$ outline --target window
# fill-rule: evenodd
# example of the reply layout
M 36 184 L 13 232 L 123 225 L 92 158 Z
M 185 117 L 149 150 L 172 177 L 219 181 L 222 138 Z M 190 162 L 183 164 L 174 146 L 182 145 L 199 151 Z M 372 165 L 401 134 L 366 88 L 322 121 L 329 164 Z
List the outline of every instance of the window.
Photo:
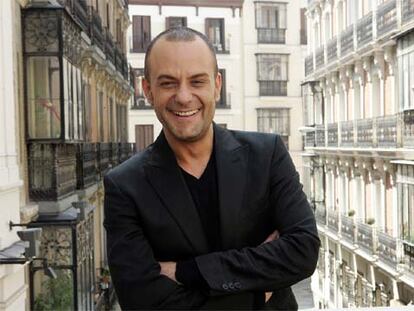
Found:
M 219 69 L 219 71 L 222 77 L 222 86 L 220 94 L 220 99 L 216 104 L 216 108 L 230 108 L 230 104 L 231 103 L 227 102 L 226 83 L 226 70 L 224 69 Z
M 286 3 L 281 3 L 257 2 L 256 5 L 256 26 L 258 37 L 258 43 L 268 43 L 283 44 L 285 43 L 286 25 Z
M 209 39 L 213 45 L 217 53 L 221 53 L 226 52 L 225 42 L 224 35 L 224 19 L 222 18 L 208 18 L 207 17 L 205 27 L 206 25 L 206 34 Z
M 397 178 L 397 185 L 398 201 L 400 218 L 400 222 L 399 222 L 401 230 L 400 234 L 402 239 L 409 242 L 414 243 L 414 177 L 414 170 L 413 166 L 409 165 L 400 165 L 398 169 Z
M 259 83 L 259 96 L 287 96 L 288 67 L 288 55 L 280 54 L 257 54 L 257 79 Z
M 307 22 L 305 12 L 306 12 L 306 8 L 301 8 L 300 11 L 300 44 L 302 45 L 306 45 L 307 43 Z M 326 29 L 329 29 L 329 25 L 330 25 L 328 22 Z M 329 38 L 328 36 L 327 38 Z
M 142 86 L 142 81 L 144 78 L 144 69 L 140 68 L 138 69 L 133 69 L 134 99 L 131 109 L 151 109 L 152 107 L 149 102 L 145 98 Z
M 133 16 L 132 27 L 133 25 L 132 32 L 133 37 L 132 44 L 132 52 L 144 52 L 148 46 L 151 40 L 150 16 Z
M 167 17 L 166 20 L 166 29 L 172 28 L 175 27 L 186 27 L 187 25 L 187 18 L 185 17 Z
M 153 142 L 153 138 L 154 132 L 153 125 L 135 125 L 135 135 L 136 151 L 138 152 L 144 149 Z
M 259 132 L 268 133 L 276 133 L 280 135 L 284 142 L 287 148 L 288 146 L 288 138 L 290 134 L 290 123 L 289 108 L 269 108 L 263 109 L 261 108 L 257 110 L 257 118 L 258 116 L 257 123 Z

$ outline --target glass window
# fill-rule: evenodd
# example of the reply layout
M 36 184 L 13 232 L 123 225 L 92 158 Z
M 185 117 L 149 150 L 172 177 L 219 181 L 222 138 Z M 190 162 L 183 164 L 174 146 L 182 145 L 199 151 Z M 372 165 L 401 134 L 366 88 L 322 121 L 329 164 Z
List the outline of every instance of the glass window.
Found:
M 206 21 L 206 34 L 208 38 L 211 42 L 217 52 L 224 52 L 226 51 L 225 47 L 224 30 L 224 19 L 222 18 L 207 18 Z
M 133 16 L 132 21 L 132 52 L 144 52 L 148 46 L 151 40 L 151 16 Z
M 287 96 L 288 66 L 288 55 L 282 54 L 257 54 L 257 79 L 259 82 L 259 96 Z
M 166 20 L 166 27 L 167 29 L 177 27 L 186 27 L 187 25 L 187 18 L 185 17 L 167 17 Z
M 286 5 L 287 4 L 283 3 L 256 2 L 256 28 L 271 28 L 286 29 Z
M 145 98 L 142 86 L 142 81 L 144 78 L 144 69 L 142 68 L 135 68 L 134 70 L 133 68 L 134 82 L 134 100 L 131 109 L 151 109 L 152 107 L 150 103 Z
M 28 130 L 30 138 L 60 138 L 61 134 L 61 120 L 60 97 L 60 71 L 59 62 L 57 57 L 29 57 L 27 65 L 27 87 L 28 109 Z
M 280 135 L 284 141 L 287 147 L 288 145 L 288 138 L 290 134 L 290 123 L 289 108 L 270 108 L 268 109 L 258 109 L 257 112 L 258 118 L 257 123 L 259 132 L 270 133 L 276 133 Z

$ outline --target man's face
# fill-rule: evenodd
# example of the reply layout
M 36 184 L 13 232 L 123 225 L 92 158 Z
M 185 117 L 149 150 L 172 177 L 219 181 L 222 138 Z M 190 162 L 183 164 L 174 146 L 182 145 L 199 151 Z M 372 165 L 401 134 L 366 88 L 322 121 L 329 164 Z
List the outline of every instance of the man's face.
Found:
M 149 60 L 150 68 L 149 81 L 143 80 L 143 87 L 147 98 L 153 106 L 158 119 L 162 124 L 167 138 L 188 142 L 196 141 L 204 137 L 211 126 L 215 110 L 215 103 L 219 99 L 221 86 L 221 76 L 214 73 L 215 65 L 213 57 L 205 42 L 198 38 L 194 41 L 182 42 L 172 42 L 161 38 L 153 47 Z

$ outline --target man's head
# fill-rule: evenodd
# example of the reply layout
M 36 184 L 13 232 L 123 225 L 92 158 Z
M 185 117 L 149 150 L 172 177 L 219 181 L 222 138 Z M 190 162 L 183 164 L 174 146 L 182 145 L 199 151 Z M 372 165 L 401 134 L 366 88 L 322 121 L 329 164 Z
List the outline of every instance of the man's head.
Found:
M 168 140 L 173 141 L 190 142 L 201 140 L 212 129 L 211 125 L 215 110 L 215 103 L 220 98 L 221 78 L 217 68 L 217 62 L 214 49 L 204 35 L 188 28 L 173 28 L 162 33 L 153 40 L 148 48 L 145 60 L 145 78 L 143 82 L 143 87 L 146 97 L 153 106 L 158 119 L 162 124 Z

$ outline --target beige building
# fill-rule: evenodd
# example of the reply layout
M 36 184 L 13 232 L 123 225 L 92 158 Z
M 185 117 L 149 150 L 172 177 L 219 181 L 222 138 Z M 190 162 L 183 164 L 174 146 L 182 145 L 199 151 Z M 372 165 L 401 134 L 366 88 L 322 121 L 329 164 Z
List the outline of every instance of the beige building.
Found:
M 130 71 L 126 56 L 126 30 L 129 25 L 128 4 L 125 0 L 58 0 L 52 1 L 30 0 L 0 0 L 0 37 L 2 44 L 0 55 L 0 154 L 0 205 L 2 209 L 0 228 L 0 310 L 46 309 L 50 310 L 77 309 L 85 310 L 102 309 L 107 299 L 113 297 L 110 282 L 107 276 L 105 237 L 103 230 L 102 177 L 107 170 L 128 158 L 133 152 L 132 145 L 127 143 L 127 113 L 131 94 Z M 27 241 L 27 248 L 19 238 Z M 18 230 L 24 234 L 18 237 Z
M 412 76 L 414 71 L 413 50 L 414 2 L 407 0 L 308 0 L 307 12 L 308 42 L 308 55 L 305 61 L 306 76 L 303 85 L 305 153 L 304 160 L 307 172 L 303 177 L 308 196 L 315 209 L 322 244 L 315 285 L 319 306 L 332 308 L 406 305 L 414 300 L 414 227 L 413 156 L 413 103 Z
M 306 1 L 268 1 L 238 0 L 225 1 L 217 0 L 212 1 L 148 0 L 131 0 L 129 10 L 132 26 L 128 31 L 129 52 L 128 56 L 135 73 L 135 96 L 129 114 L 129 140 L 136 141 L 138 151 L 151 143 L 158 134 L 161 128 L 150 105 L 145 100 L 140 84 L 142 80 L 145 50 L 152 38 L 169 27 L 183 25 L 193 28 L 207 35 L 216 50 L 219 68 L 224 78 L 221 98 L 216 107 L 215 122 L 232 129 L 280 133 L 287 144 L 297 166 L 301 167 L 302 137 L 298 130 L 302 123 L 302 112 L 300 84 L 304 76 L 304 56 L 306 52 L 306 32 L 305 13 Z

